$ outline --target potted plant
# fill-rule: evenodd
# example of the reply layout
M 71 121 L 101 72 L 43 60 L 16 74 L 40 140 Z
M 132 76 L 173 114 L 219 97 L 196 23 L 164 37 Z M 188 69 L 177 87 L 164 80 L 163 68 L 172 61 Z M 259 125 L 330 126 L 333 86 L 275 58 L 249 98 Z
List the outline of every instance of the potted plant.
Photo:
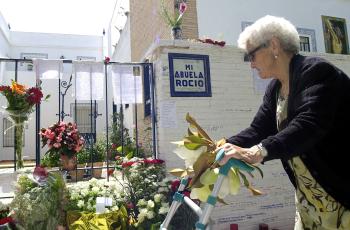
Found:
M 182 35 L 181 27 L 183 15 L 187 8 L 187 6 L 185 2 L 182 2 L 179 4 L 178 11 L 175 11 L 175 14 L 173 14 L 169 13 L 169 12 L 164 4 L 164 0 L 162 0 L 161 5 L 161 15 L 164 19 L 168 26 L 171 28 L 172 34 L 173 39 L 181 39 Z
M 83 138 L 81 137 L 79 132 L 75 123 L 65 123 L 62 121 L 60 121 L 47 128 L 42 128 L 40 134 L 43 147 L 47 145 L 49 150 L 45 153 L 52 155 L 57 155 L 61 158 L 62 168 L 67 170 L 71 170 L 75 169 L 76 165 L 76 156 L 78 152 L 82 149 L 84 142 Z

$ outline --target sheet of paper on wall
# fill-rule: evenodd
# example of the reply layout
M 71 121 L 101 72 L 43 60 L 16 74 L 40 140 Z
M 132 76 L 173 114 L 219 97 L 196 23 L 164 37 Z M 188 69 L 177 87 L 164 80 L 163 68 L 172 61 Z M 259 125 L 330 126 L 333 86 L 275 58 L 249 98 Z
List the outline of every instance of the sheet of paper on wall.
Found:
M 177 128 L 176 106 L 176 102 L 174 101 L 161 101 L 159 105 L 160 110 L 159 111 L 159 124 L 160 128 Z
M 116 104 L 129 104 L 142 103 L 142 80 L 141 76 L 133 76 L 133 66 L 128 65 L 112 65 L 112 83 L 114 102 Z
M 264 94 L 267 87 L 271 80 L 272 79 L 261 79 L 257 70 L 256 69 L 252 69 L 252 74 L 254 86 L 255 93 L 262 94 Z
M 61 60 L 55 60 L 37 59 L 33 59 L 33 64 L 35 68 L 36 72 L 36 75 L 38 79 L 57 79 L 62 78 L 63 65 L 63 61 Z
M 0 84 L 3 84 L 3 79 L 6 79 L 4 77 L 6 66 L 6 62 L 0 62 Z
M 73 67 L 75 75 L 75 95 L 77 100 L 104 100 L 104 64 L 102 63 L 87 61 L 73 61 Z

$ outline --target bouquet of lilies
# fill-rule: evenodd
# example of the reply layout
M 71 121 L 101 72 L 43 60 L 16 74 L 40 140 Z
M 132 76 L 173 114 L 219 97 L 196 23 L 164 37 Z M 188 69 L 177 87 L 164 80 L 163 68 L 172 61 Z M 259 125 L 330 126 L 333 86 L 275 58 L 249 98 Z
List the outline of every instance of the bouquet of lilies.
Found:
M 215 161 L 217 152 L 217 149 L 225 143 L 225 139 L 218 141 L 212 140 L 209 136 L 193 118 L 187 113 L 186 119 L 190 126 L 187 134 L 182 141 L 174 142 L 173 143 L 179 146 L 174 151 L 179 157 L 185 161 L 185 169 L 177 168 L 170 171 L 171 174 L 180 177 L 189 176 L 193 178 L 189 184 L 189 188 L 191 192 L 190 198 L 194 199 L 198 199 L 205 202 L 211 193 L 219 174 L 219 169 L 220 165 Z M 251 172 L 256 170 L 263 176 L 261 169 L 254 165 L 241 161 L 240 165 L 245 167 L 232 167 L 229 172 L 222 185 L 218 195 L 218 200 L 224 203 L 223 199 L 229 194 L 233 195 L 237 194 L 240 188 L 242 180 L 245 187 L 246 187 L 255 195 L 261 195 L 260 191 L 252 187 L 251 183 L 249 182 L 245 173 L 252 176 Z

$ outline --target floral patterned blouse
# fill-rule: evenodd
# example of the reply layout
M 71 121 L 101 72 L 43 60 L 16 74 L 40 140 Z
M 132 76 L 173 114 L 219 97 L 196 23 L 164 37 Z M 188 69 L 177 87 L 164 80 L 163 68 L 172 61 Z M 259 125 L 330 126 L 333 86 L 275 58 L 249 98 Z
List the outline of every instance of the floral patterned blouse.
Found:
M 288 161 L 288 162 L 295 175 L 297 187 L 296 190 L 296 206 L 297 210 L 295 230 L 303 229 L 307 230 L 311 229 L 324 230 L 350 230 L 350 210 L 348 210 L 328 194 L 312 176 L 300 158 L 297 156 Z M 278 129 L 283 126 L 283 122 L 286 122 L 287 114 L 287 102 L 288 100 L 279 95 L 277 102 L 276 120 Z

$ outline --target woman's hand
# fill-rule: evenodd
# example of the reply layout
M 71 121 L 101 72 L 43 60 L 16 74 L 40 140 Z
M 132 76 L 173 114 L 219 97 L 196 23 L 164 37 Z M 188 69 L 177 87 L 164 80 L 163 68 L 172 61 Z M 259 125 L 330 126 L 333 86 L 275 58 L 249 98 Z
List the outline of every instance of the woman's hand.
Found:
M 219 164 L 222 165 L 226 164 L 229 159 L 233 158 L 245 161 L 246 162 L 252 164 L 256 164 L 262 162 L 262 161 L 264 157 L 262 156 L 261 149 L 256 145 L 255 145 L 250 148 L 242 148 L 238 146 L 229 143 L 225 143 L 220 149 L 223 148 L 225 151 L 225 155 L 222 160 L 220 160 Z

